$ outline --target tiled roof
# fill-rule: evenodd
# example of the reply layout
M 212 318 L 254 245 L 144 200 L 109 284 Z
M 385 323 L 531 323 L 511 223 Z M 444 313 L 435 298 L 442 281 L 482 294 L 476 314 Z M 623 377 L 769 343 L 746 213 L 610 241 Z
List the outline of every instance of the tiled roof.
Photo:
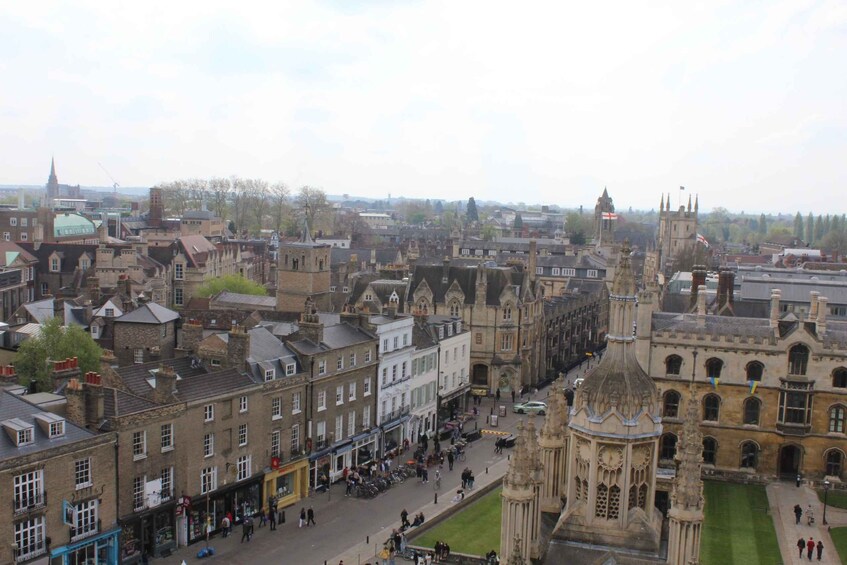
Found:
M 179 318 L 178 313 L 151 302 L 143 305 L 115 320 L 117 322 L 155 324 L 162 324 L 170 322 Z

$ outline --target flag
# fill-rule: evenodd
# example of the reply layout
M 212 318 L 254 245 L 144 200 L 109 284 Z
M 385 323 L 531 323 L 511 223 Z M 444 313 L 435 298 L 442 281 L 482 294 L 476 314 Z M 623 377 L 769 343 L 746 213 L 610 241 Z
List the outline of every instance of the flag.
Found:
M 614 213 L 608 212 L 603 212 L 601 218 L 604 220 L 614 220 L 618 219 L 618 215 Z
M 697 233 L 696 238 L 697 242 L 702 243 L 706 248 L 710 248 L 710 245 L 706 238 L 701 234 Z
M 755 394 L 756 389 L 758 385 L 758 381 L 754 380 L 749 380 L 748 383 L 750 387 L 750 394 Z
M 710 382 L 715 389 L 718 389 L 719 381 L 721 379 L 714 377 L 709 377 Z

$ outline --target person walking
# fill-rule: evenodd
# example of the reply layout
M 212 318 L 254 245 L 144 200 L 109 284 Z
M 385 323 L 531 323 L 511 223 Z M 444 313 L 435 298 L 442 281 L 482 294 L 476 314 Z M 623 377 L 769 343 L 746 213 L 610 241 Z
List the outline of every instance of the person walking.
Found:
M 245 542 L 245 538 L 248 542 L 251 540 L 252 532 L 252 521 L 249 516 L 245 516 L 242 523 L 242 534 L 241 543 Z
M 798 539 L 797 545 L 799 553 L 799 558 L 802 559 L 803 552 L 806 546 L 806 544 L 805 539 L 801 537 L 801 538 Z
M 277 523 L 277 513 L 275 508 L 270 507 L 268 511 L 269 522 L 271 531 L 275 531 Z
M 305 527 L 303 526 L 306 525 L 306 517 L 307 517 L 305 508 L 301 506 L 301 509 L 299 517 L 299 528 Z
M 501 397 L 501 394 L 499 386 L 496 390 L 495 396 L 496 402 L 499 402 Z
M 513 388 L 511 391 L 511 398 L 513 404 L 515 401 L 515 392 Z
M 453 451 L 449 449 L 447 456 L 448 463 L 449 467 L 450 472 L 451 471 L 453 470 L 454 458 Z
M 807 547 L 807 556 L 809 560 L 812 560 L 813 553 L 816 546 L 816 545 L 812 537 L 809 537 L 809 539 L 806 545 Z
M 796 519 L 796 524 L 800 524 L 801 517 L 803 512 L 801 506 L 797 503 L 794 507 L 794 512 Z
M 816 547 L 817 551 L 817 560 L 821 561 L 822 557 L 822 553 L 824 548 L 824 546 L 821 540 L 820 539 L 817 543 Z
M 230 520 L 229 518 L 226 514 L 222 520 L 221 525 L 222 537 L 226 538 L 228 536 L 229 532 L 230 524 Z
M 410 524 L 408 520 L 408 513 L 406 509 L 405 508 L 401 511 L 400 515 L 401 519 L 401 528 L 404 529 L 409 528 Z
M 310 524 L 312 525 L 316 525 L 313 508 L 311 506 L 308 508 L 307 515 L 307 524 L 306 522 L 307 528 Z

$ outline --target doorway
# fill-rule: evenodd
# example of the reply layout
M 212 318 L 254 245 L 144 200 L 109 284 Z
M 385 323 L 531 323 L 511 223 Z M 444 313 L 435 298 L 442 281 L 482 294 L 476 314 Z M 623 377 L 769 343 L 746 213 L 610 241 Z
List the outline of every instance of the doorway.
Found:
M 779 463 L 778 472 L 782 478 L 794 479 L 800 471 L 801 455 L 802 455 L 801 448 L 795 445 L 790 444 L 781 446 L 779 453 Z

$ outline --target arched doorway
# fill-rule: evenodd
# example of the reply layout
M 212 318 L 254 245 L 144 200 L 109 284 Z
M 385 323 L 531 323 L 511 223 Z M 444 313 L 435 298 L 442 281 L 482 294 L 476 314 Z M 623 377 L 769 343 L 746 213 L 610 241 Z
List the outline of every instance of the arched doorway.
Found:
M 794 479 L 800 470 L 802 452 L 799 446 L 788 444 L 781 447 L 779 452 L 778 467 L 778 473 L 783 478 Z

